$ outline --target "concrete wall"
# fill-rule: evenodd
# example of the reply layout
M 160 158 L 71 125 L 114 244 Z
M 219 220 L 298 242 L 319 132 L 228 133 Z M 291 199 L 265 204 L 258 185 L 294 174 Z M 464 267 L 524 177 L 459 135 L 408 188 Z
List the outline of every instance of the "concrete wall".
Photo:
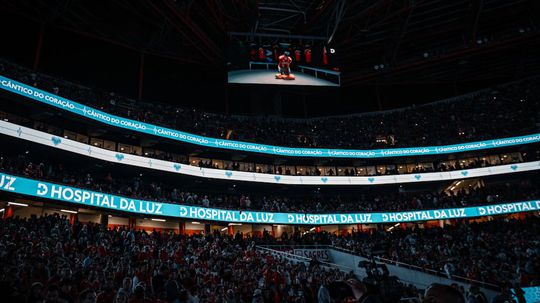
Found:
M 79 213 L 77 214 L 78 220 L 79 222 L 84 223 L 88 223 L 90 222 L 99 224 L 101 221 L 101 214 L 91 214 Z M 106 214 L 105 215 L 106 217 Z
M 185 229 L 184 233 L 189 235 L 196 234 L 200 234 L 204 232 L 205 228 L 205 227 L 204 223 L 195 224 L 190 222 L 185 222 Z
M 129 218 L 113 216 L 110 216 L 108 219 L 108 223 L 109 227 L 113 227 L 118 226 L 118 227 L 122 226 L 127 227 L 129 226 Z
M 153 221 L 149 219 L 137 219 L 136 222 L 136 229 L 139 230 L 139 229 L 151 232 L 154 230 L 161 232 L 167 232 L 172 231 L 176 233 L 180 232 L 179 231 L 179 226 L 178 222 L 174 221 L 167 221 L 163 222 L 157 221 Z
M 278 238 L 280 238 L 283 234 L 285 232 L 290 236 L 294 231 L 294 230 L 293 226 L 289 225 L 273 225 L 272 228 L 274 232 L 274 236 Z

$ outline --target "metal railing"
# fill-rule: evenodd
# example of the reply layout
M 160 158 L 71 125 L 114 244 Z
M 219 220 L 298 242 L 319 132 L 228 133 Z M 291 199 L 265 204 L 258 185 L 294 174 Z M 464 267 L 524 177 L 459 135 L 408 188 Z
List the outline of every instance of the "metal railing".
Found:
M 249 67 L 250 71 L 252 69 L 252 65 L 266 65 L 266 69 L 269 70 L 269 66 L 272 65 L 277 65 L 277 63 L 271 62 L 260 62 L 250 61 L 249 63 Z
M 323 69 L 305 66 L 298 66 L 303 74 L 304 73 L 305 73 L 304 69 L 314 71 L 314 76 L 317 78 L 319 78 L 319 73 L 321 73 L 327 75 L 332 75 L 336 76 L 338 84 L 339 85 L 341 85 L 341 81 L 340 76 L 341 78 L 341 72 Z
M 292 260 L 299 262 L 308 263 L 314 260 L 312 259 L 301 256 L 285 251 L 278 250 L 276 249 L 258 245 L 255 247 L 259 250 L 272 255 L 277 255 L 282 256 L 287 259 Z M 350 267 L 337 264 L 329 262 L 321 261 L 317 260 L 319 265 L 327 268 L 338 269 L 343 272 L 351 272 L 355 270 Z M 289 249 L 299 249 L 299 246 L 288 246 Z M 324 248 L 328 248 L 328 246 L 324 246 Z M 317 247 L 322 248 L 322 245 Z M 285 247 L 284 245 L 280 247 Z
M 374 256 L 373 259 L 379 262 L 387 264 L 427 273 L 433 275 L 450 279 L 469 284 L 473 284 L 489 289 L 498 290 L 500 287 L 494 284 L 464 277 L 457 275 L 449 275 L 443 272 L 414 265 L 376 256 Z M 328 246 L 328 248 L 358 256 L 369 259 L 369 257 L 361 254 L 357 252 L 347 249 L 335 246 Z
M 327 249 L 331 247 L 328 245 L 296 245 L 276 244 L 272 244 L 268 245 L 264 244 L 265 245 L 257 245 L 264 248 L 275 249 L 273 250 L 287 249 L 291 250 L 292 249 Z

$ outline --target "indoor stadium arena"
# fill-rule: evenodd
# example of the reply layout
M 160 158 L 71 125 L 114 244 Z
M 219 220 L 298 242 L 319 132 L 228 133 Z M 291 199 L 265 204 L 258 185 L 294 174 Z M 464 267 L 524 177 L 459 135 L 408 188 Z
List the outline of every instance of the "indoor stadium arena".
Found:
M 540 303 L 540 0 L 206 0 L 16 1 L 0 1 L 0 180 L 0 302 L 37 303 Z

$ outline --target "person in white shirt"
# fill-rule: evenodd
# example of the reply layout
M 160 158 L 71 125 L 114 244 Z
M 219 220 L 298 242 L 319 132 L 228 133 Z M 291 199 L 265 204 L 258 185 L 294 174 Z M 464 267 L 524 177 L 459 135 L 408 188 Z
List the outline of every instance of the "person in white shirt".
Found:
M 317 299 L 318 297 L 318 303 L 330 303 L 332 302 L 329 291 L 326 287 L 326 281 L 323 281 L 320 286 L 318 292 Z

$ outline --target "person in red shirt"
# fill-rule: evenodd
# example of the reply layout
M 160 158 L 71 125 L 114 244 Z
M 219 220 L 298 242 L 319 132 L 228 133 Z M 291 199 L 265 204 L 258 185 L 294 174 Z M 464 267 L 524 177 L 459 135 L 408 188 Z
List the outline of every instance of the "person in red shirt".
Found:
M 285 53 L 279 56 L 278 67 L 279 74 L 277 75 L 285 76 L 289 77 L 291 74 L 290 66 L 292 62 L 292 57 L 291 59 L 290 54 L 287 50 Z
M 261 46 L 258 50 L 258 57 L 260 61 L 264 61 L 266 57 L 264 48 L 262 47 Z
M 249 56 L 250 54 L 250 60 L 252 61 L 256 61 L 257 59 L 258 50 L 257 50 L 254 48 L 253 47 L 250 51 Z

